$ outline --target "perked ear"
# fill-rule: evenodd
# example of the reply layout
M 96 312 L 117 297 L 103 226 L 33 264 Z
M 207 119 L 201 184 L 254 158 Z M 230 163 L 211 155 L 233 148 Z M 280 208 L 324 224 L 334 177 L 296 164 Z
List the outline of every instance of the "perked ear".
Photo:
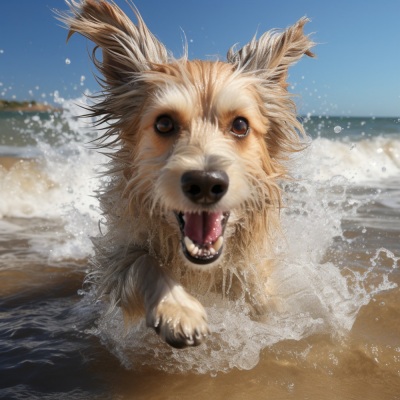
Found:
M 166 63 L 168 59 L 168 53 L 165 47 L 157 40 L 144 23 L 138 11 L 132 6 L 133 11 L 136 15 L 138 22 L 136 27 L 115 3 L 111 4 L 103 0 L 84 0 L 80 1 L 65 0 L 70 7 L 71 15 L 60 15 L 60 20 L 70 29 L 68 39 L 76 32 L 86 37 L 97 45 L 93 52 L 93 61 L 102 74 L 109 85 L 116 85 L 130 81 L 135 73 L 150 70 L 152 64 Z M 103 58 L 102 62 L 96 58 L 95 52 L 98 47 L 102 48 Z
M 264 78 L 270 81 L 279 82 L 282 86 L 287 87 L 286 82 L 288 67 L 298 61 L 304 54 L 314 58 L 314 54 L 309 50 L 315 45 L 303 31 L 303 27 L 309 20 L 304 17 L 295 24 L 282 32 L 274 30 L 264 33 L 258 40 L 254 37 L 250 42 L 237 52 L 233 46 L 228 52 L 227 57 L 228 62 L 245 71 L 251 71 L 257 74 L 261 74 Z

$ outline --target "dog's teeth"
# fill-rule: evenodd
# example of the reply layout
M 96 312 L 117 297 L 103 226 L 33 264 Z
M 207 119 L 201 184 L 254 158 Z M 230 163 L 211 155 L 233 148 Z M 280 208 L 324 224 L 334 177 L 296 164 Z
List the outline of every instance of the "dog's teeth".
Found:
M 194 244 L 194 248 L 190 251 L 191 255 L 195 256 L 196 255 L 199 253 L 200 249 L 196 246 Z
M 183 240 L 186 248 L 189 253 L 194 257 L 208 257 L 213 256 L 218 253 L 218 252 L 221 248 L 224 240 L 222 236 L 219 237 L 215 243 L 211 245 L 209 244 L 206 246 L 197 246 L 189 237 L 185 236 Z
M 184 238 L 184 242 L 187 250 L 191 253 L 195 247 L 194 243 L 192 241 L 189 237 L 185 236 Z
M 223 244 L 224 239 L 223 236 L 220 236 L 217 240 L 212 246 L 212 247 L 217 253 L 220 250 Z

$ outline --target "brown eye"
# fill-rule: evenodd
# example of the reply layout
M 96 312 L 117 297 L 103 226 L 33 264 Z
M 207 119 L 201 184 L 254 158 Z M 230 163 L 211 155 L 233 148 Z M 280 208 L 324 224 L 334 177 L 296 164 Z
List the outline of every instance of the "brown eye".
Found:
M 170 116 L 166 115 L 161 115 L 163 116 L 158 117 L 155 123 L 154 127 L 157 133 L 161 134 L 162 135 L 166 135 L 171 134 L 176 132 L 176 125 L 174 121 Z
M 245 118 L 241 117 L 236 117 L 232 123 L 231 132 L 231 133 L 239 137 L 246 137 L 249 131 L 249 124 L 247 120 Z

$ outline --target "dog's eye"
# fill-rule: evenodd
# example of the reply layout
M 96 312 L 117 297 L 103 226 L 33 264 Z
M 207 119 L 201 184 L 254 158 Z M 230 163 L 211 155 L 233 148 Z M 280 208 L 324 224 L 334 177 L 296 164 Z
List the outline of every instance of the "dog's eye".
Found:
M 246 137 L 249 131 L 249 124 L 247 120 L 243 117 L 236 117 L 232 123 L 231 129 L 231 133 L 239 137 Z
M 155 123 L 154 127 L 157 133 L 162 134 L 160 135 L 165 135 L 173 133 L 176 131 L 176 126 L 174 121 L 170 116 L 166 115 L 161 115 L 163 116 L 158 117 Z

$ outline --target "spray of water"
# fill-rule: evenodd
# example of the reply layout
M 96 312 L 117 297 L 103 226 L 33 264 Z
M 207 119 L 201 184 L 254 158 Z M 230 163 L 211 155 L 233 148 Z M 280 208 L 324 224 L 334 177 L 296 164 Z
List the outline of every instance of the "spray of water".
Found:
M 199 299 L 206 307 L 212 334 L 201 348 L 177 351 L 160 342 L 159 338 L 140 321 L 127 330 L 118 309 L 111 314 L 102 315 L 100 311 L 97 325 L 88 332 L 97 336 L 119 359 L 127 368 L 141 368 L 145 365 L 171 372 L 188 371 L 213 374 L 234 368 L 251 369 L 258 363 L 262 350 L 284 340 L 299 340 L 316 333 L 324 333 L 340 339 L 351 330 L 360 309 L 377 294 L 396 286 L 389 280 L 393 271 L 399 267 L 399 261 L 389 249 L 380 248 L 370 258 L 368 270 L 356 271 L 347 264 L 346 257 L 340 258 L 333 250 L 339 243 L 344 246 L 351 245 L 343 230 L 343 221 L 355 217 L 359 209 L 380 195 L 378 191 L 372 191 L 370 196 L 357 196 L 352 189 L 359 184 L 365 188 L 382 176 L 396 176 L 399 171 L 400 141 L 390 138 L 378 137 L 359 141 L 355 147 L 343 142 L 317 138 L 301 157 L 293 161 L 292 167 L 296 180 L 283 186 L 286 207 L 281 212 L 284 237 L 276 243 L 277 265 L 266 284 L 270 299 L 270 311 L 262 318 L 254 318 L 244 301 L 223 300 L 218 296 Z M 78 104 L 86 102 L 85 98 L 68 101 L 55 94 L 54 98 L 63 108 L 58 115 L 43 119 L 36 116 L 26 117 L 24 134 L 31 134 L 36 143 L 29 159 L 19 163 L 9 170 L 0 169 L 0 192 L 10 194 L 0 204 L 0 215 L 7 217 L 33 217 L 60 221 L 60 234 L 52 241 L 41 242 L 31 238 L 31 244 L 35 251 L 46 254 L 54 260 L 68 258 L 85 259 L 92 254 L 91 236 L 97 235 L 100 216 L 97 200 L 92 194 L 102 183 L 96 174 L 106 158 L 90 149 L 89 142 L 97 136 L 91 128 L 91 121 L 76 117 L 85 112 Z M 81 305 L 86 309 L 91 300 L 91 295 L 85 291 Z M 383 261 L 391 260 L 391 267 L 382 272 Z

